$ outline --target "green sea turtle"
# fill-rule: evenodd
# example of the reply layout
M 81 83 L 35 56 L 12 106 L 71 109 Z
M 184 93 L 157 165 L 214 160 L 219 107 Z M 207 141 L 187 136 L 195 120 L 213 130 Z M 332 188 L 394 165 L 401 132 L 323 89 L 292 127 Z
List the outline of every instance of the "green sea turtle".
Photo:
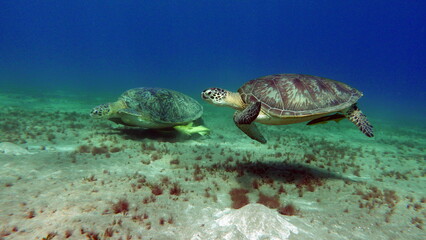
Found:
M 274 125 L 283 125 L 310 121 L 308 125 L 326 122 L 332 120 L 336 121 L 346 118 L 353 122 L 367 137 L 373 137 L 373 127 L 368 121 L 366 117 L 356 105 L 357 100 L 362 96 L 361 92 L 343 83 L 328 79 L 309 75 L 297 74 L 277 74 L 259 78 L 249 81 L 239 88 L 237 93 L 218 88 L 211 88 L 204 90 L 201 94 L 201 98 L 214 105 L 231 107 L 237 110 L 234 116 L 234 122 L 239 128 L 251 138 L 265 144 L 266 140 L 253 122 L 255 121 L 263 124 Z
M 107 119 L 116 123 L 128 126 L 138 127 L 150 129 L 160 129 L 173 127 L 178 130 L 186 134 L 198 133 L 204 135 L 210 131 L 203 126 L 193 126 L 192 122 L 200 118 L 203 113 L 203 108 L 196 100 L 182 93 L 173 90 L 160 88 L 135 88 L 126 91 L 120 96 L 116 102 L 103 104 L 93 108 L 90 114 L 93 118 Z

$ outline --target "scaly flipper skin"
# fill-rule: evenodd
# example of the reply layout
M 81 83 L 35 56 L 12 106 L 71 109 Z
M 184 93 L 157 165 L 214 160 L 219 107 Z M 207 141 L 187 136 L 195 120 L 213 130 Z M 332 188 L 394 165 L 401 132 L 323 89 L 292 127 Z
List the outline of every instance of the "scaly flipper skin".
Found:
M 140 121 L 139 119 L 140 117 L 140 113 L 139 113 L 133 109 L 125 108 L 126 109 L 121 109 L 116 113 L 120 116 L 121 124 L 129 126 L 138 126 Z
M 131 115 L 137 117 L 141 117 L 141 113 L 140 113 L 133 109 L 125 108 L 126 109 L 122 109 L 117 112 L 121 114 L 126 114 Z
M 259 102 L 254 102 L 248 106 L 242 111 L 237 111 L 234 115 L 234 121 L 237 127 L 241 130 L 248 136 L 253 139 L 263 144 L 267 142 L 266 140 L 260 132 L 257 127 L 253 121 L 256 119 L 260 112 L 261 107 L 261 103 Z
M 370 137 L 374 137 L 373 131 L 373 127 L 369 122 L 367 118 L 358 107 L 354 104 L 347 110 L 346 114 L 347 118 L 357 126 L 366 136 Z

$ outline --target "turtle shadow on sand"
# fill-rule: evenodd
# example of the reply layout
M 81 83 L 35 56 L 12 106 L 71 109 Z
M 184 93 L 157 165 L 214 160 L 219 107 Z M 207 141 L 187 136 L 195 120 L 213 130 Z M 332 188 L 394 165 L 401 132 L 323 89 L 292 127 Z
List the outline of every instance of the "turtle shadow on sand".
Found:
M 237 179 L 242 187 L 249 189 L 253 188 L 252 184 L 254 180 L 268 182 L 274 182 L 290 184 L 294 184 L 299 188 L 305 188 L 309 191 L 313 191 L 316 187 L 323 186 L 326 180 L 332 179 L 352 182 L 356 181 L 354 180 L 326 170 L 302 164 L 292 163 L 287 163 L 283 162 L 279 163 L 270 161 L 239 163 L 236 167 L 235 171 L 237 171 L 239 176 Z M 224 165 L 223 168 L 228 171 L 228 166 Z
M 120 135 L 126 139 L 134 140 L 135 141 L 150 140 L 158 142 L 168 142 L 172 143 L 181 142 L 191 139 L 195 139 L 201 137 L 198 135 L 194 135 L 188 136 L 181 133 L 172 128 L 163 129 L 159 130 L 155 129 L 128 128 L 120 128 L 114 130 L 114 134 Z

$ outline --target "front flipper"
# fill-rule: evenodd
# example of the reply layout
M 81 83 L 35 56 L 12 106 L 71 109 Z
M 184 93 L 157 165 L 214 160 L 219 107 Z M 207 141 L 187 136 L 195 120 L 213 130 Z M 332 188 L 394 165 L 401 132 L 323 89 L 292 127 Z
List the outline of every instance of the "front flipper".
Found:
M 358 127 L 366 136 L 370 137 L 374 137 L 373 131 L 373 127 L 369 122 L 367 118 L 358 107 L 355 104 L 350 107 L 346 113 L 346 117 Z
M 243 111 L 237 111 L 234 115 L 234 121 L 238 128 L 243 131 L 246 135 L 255 140 L 261 143 L 266 143 L 267 141 L 266 140 L 260 132 L 257 127 L 253 121 L 256 119 L 260 112 L 261 107 L 261 103 L 259 102 L 255 102 L 246 107 Z
M 121 109 L 116 113 L 120 116 L 121 122 L 114 121 L 117 123 L 129 126 L 141 126 L 141 116 L 142 116 L 140 112 L 134 110 L 134 109 L 124 108 L 126 109 Z

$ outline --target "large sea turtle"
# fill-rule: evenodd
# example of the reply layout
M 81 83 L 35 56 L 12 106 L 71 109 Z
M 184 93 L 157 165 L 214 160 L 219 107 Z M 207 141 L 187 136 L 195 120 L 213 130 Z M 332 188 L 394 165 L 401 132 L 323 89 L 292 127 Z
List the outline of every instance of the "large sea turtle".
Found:
M 173 90 L 160 88 L 148 88 L 136 88 L 125 91 L 116 102 L 103 104 L 93 108 L 90 114 L 93 118 L 107 119 L 116 123 L 128 126 L 138 127 L 150 129 L 160 129 L 173 127 L 178 130 L 187 134 L 198 133 L 202 135 L 208 133 L 209 130 L 203 126 L 193 126 L 192 122 L 200 118 L 203 113 L 203 108 L 196 100 L 182 93 Z
M 345 84 L 340 82 L 324 78 L 309 75 L 297 74 L 277 74 L 259 78 L 249 81 L 239 88 L 237 93 L 218 88 L 210 88 L 205 90 L 201 93 L 201 97 L 208 102 L 220 106 L 228 106 L 238 110 L 234 115 L 234 122 L 243 132 L 253 139 L 266 144 L 266 140 L 253 122 L 255 121 L 263 124 L 274 125 L 283 125 L 309 121 L 308 125 L 319 123 L 323 123 L 331 120 L 338 121 L 346 117 L 352 122 L 368 137 L 373 137 L 373 127 L 368 121 L 366 117 L 355 104 L 362 95 L 360 91 Z

